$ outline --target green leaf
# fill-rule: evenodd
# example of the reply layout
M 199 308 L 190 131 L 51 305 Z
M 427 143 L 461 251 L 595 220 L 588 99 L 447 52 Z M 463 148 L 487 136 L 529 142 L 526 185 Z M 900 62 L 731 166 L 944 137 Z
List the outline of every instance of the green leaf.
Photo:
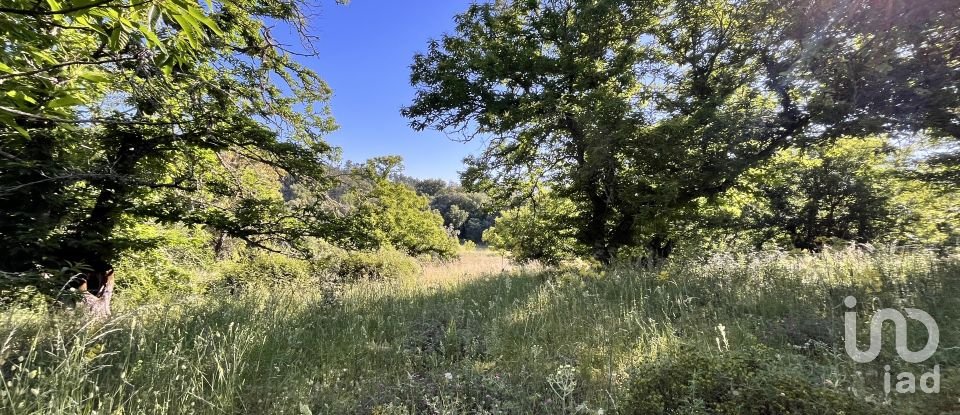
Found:
M 121 35 L 123 31 L 121 26 L 117 24 L 111 31 L 109 42 L 110 49 L 119 50 L 121 47 Z
M 151 26 L 151 31 L 153 27 L 158 27 L 162 16 L 161 10 L 155 5 L 151 5 L 147 13 L 147 24 Z
M 153 30 L 147 25 L 143 24 L 138 24 L 138 30 L 143 34 L 147 41 L 149 47 L 156 47 L 162 51 L 166 50 L 165 46 Z
M 25 129 L 24 128 L 17 125 L 10 126 L 15 130 L 21 135 L 26 138 L 29 138 L 30 136 L 29 132 Z
M 46 64 L 56 64 L 60 62 L 51 54 L 47 51 L 34 50 L 30 52 L 33 58 L 34 59 L 42 62 Z
M 98 83 L 108 82 L 109 78 L 102 73 L 87 71 L 89 72 L 83 72 L 79 73 L 80 77 L 88 81 Z
M 83 104 L 84 102 L 83 100 L 75 96 L 68 95 L 61 97 L 57 98 L 50 101 L 46 106 L 51 109 L 56 108 L 65 107 Z
M 222 34 L 220 29 L 212 19 L 205 15 L 201 9 L 197 8 L 190 8 L 187 12 L 195 21 L 202 24 L 218 35 Z M 199 25 L 197 28 L 199 29 Z
M 201 44 L 198 37 L 198 23 L 191 17 L 185 14 L 177 14 L 172 16 L 173 18 L 181 28 L 180 35 L 185 36 L 192 48 L 199 48 Z
M 37 104 L 36 100 L 32 97 L 22 92 L 22 91 L 11 90 L 6 93 L 7 96 L 16 100 L 19 105 L 23 105 L 24 103 L 31 104 Z
M 38 103 L 37 102 L 33 97 L 22 92 L 20 92 L 19 95 L 20 98 L 27 103 L 36 105 Z
M 14 117 L 8 114 L 4 113 L 0 113 L 0 125 L 4 125 L 13 129 L 26 138 L 29 138 L 29 134 L 26 129 L 18 125 Z

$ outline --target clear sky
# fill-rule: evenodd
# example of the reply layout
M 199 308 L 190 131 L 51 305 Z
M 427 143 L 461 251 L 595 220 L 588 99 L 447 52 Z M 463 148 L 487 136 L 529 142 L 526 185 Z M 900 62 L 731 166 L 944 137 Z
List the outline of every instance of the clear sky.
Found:
M 310 32 L 320 38 L 315 44 L 319 57 L 298 59 L 319 73 L 335 91 L 331 106 L 340 130 L 328 136 L 329 143 L 343 148 L 343 159 L 358 161 L 381 155 L 399 155 L 403 157 L 407 175 L 422 178 L 438 178 L 457 181 L 464 155 L 480 151 L 481 142 L 458 143 L 435 131 L 416 132 L 408 126 L 408 120 L 399 114 L 400 108 L 410 103 L 415 91 L 409 84 L 409 66 L 415 53 L 425 51 L 428 40 L 452 31 L 454 27 L 453 17 L 468 8 L 471 0 L 415 0 L 409 1 L 375 0 L 352 0 L 346 5 L 337 5 L 332 1 L 323 1 L 313 12 Z

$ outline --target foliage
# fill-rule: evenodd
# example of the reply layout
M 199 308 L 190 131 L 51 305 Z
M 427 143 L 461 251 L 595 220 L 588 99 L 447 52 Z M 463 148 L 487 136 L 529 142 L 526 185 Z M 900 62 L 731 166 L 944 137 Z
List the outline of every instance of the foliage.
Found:
M 244 290 L 259 291 L 297 284 L 303 284 L 322 281 L 321 275 L 311 261 L 268 252 L 254 252 L 250 257 L 231 264 L 224 264 L 219 271 L 219 278 L 212 287 L 217 291 L 224 289 L 232 291 Z
M 828 19 L 841 13 L 845 18 L 832 21 L 831 29 L 848 33 L 848 43 L 837 42 L 831 45 L 831 52 L 853 57 L 842 65 L 817 66 L 815 75 L 822 81 L 853 78 L 842 83 L 831 100 L 842 107 L 863 109 L 859 116 L 868 119 L 871 126 L 892 126 L 896 129 L 920 131 L 944 144 L 941 150 L 922 155 L 938 167 L 922 176 L 935 183 L 956 185 L 960 177 L 956 173 L 960 167 L 960 99 L 960 71 L 960 51 L 956 34 L 960 33 L 954 3 L 947 0 L 928 0 L 910 3 L 892 3 L 881 12 L 868 0 L 849 2 L 832 0 L 824 1 L 800 0 L 794 4 L 802 8 L 786 6 L 795 13 L 814 20 Z M 852 56 L 846 53 L 854 49 L 861 50 Z M 847 126 L 858 121 L 846 120 Z M 843 116 L 837 112 L 835 119 Z M 859 86 L 853 79 L 863 83 Z
M 836 414 L 871 414 L 879 412 L 878 403 L 870 404 L 854 394 L 826 386 L 822 380 L 810 378 L 799 365 L 803 364 L 802 360 L 780 355 L 764 347 L 724 352 L 708 351 L 685 348 L 660 356 L 655 361 L 636 367 L 631 379 L 630 398 L 624 405 L 627 414 L 679 414 L 698 413 L 721 414 L 759 414 L 763 413 L 794 414 L 825 413 Z
M 720 245 L 728 247 L 737 242 L 752 248 L 770 243 L 779 247 L 818 250 L 829 244 L 854 242 L 858 243 L 939 246 L 951 244 L 960 218 L 952 207 L 959 194 L 951 189 L 940 189 L 916 178 L 915 171 L 924 167 L 917 164 L 917 145 L 893 144 L 884 137 L 848 138 L 801 149 L 787 149 L 780 152 L 768 162 L 746 172 L 740 184 L 719 196 L 712 205 L 702 204 L 691 210 L 687 219 L 687 233 L 709 239 L 726 234 L 731 239 Z
M 960 183 L 960 143 L 957 143 L 952 146 L 941 148 L 927 159 L 927 169 L 919 173 L 919 177 L 927 181 L 946 187 L 957 187 Z
M 224 265 L 217 262 L 211 247 L 210 234 L 200 229 L 139 224 L 129 229 L 141 237 L 156 240 L 155 247 L 125 252 L 114 264 L 118 272 L 124 276 L 117 284 L 117 290 L 122 294 L 123 302 L 130 304 L 147 304 L 160 301 L 167 301 L 186 296 L 200 294 L 208 280 L 213 279 L 217 267 Z
M 572 202 L 546 192 L 535 197 L 532 203 L 502 212 L 493 226 L 483 233 L 483 240 L 493 248 L 508 252 L 515 261 L 526 262 L 535 260 L 550 265 L 556 265 L 564 260 L 572 258 L 572 254 L 584 251 L 583 247 L 579 245 L 575 237 L 575 233 L 569 225 L 574 207 Z
M 317 75 L 293 61 L 292 54 L 274 41 L 269 32 L 277 25 L 303 31 L 305 22 L 297 2 L 237 0 L 204 4 L 193 1 L 52 1 L 41 2 L 13 1 L 0 8 L 0 30 L 7 44 L 0 58 L 0 136 L 4 142 L 0 160 L 0 249 L 5 252 L 0 269 L 15 272 L 35 271 L 37 267 L 58 268 L 66 263 L 84 263 L 102 273 L 125 252 L 151 246 L 150 242 L 129 231 L 135 224 L 155 222 L 205 226 L 262 248 L 293 251 L 305 236 L 336 240 L 353 236 L 339 218 L 321 205 L 302 206 L 295 211 L 277 195 L 279 179 L 289 176 L 309 186 L 328 187 L 324 164 L 334 153 L 320 136 L 335 127 L 324 104 L 331 92 Z M 270 190 L 249 185 L 260 180 L 276 178 Z
M 340 281 L 353 282 L 364 280 L 397 279 L 408 279 L 414 277 L 420 273 L 421 269 L 416 260 L 394 249 L 388 248 L 384 248 L 374 251 L 342 251 L 331 260 L 331 271 Z
M 444 226 L 455 231 L 460 241 L 472 241 L 479 244 L 482 240 L 482 233 L 493 224 L 496 214 L 494 203 L 488 194 L 481 192 L 468 192 L 461 186 L 449 183 L 439 179 L 418 179 L 395 173 L 396 180 L 406 184 L 414 189 L 419 194 L 430 198 L 430 207 L 440 213 L 444 220 Z
M 576 238 L 598 259 L 608 263 L 621 248 L 646 246 L 652 255 L 669 252 L 681 212 L 734 186 L 745 171 L 762 163 L 781 149 L 815 143 L 846 135 L 909 131 L 943 135 L 956 130 L 956 114 L 944 109 L 957 107 L 956 36 L 956 21 L 945 18 L 954 10 L 949 1 L 931 0 L 918 10 L 903 2 L 881 12 L 868 1 L 753 1 L 735 5 L 720 1 L 509 1 L 475 4 L 457 18 L 456 32 L 429 43 L 428 52 L 415 56 L 410 80 L 419 90 L 414 102 L 402 111 L 416 129 L 432 128 L 490 138 L 484 153 L 470 160 L 463 179 L 474 187 L 494 192 L 502 200 L 529 197 L 540 183 L 574 203 Z M 928 79 L 923 64 L 932 68 Z M 945 91 L 926 89 L 932 84 Z
M 857 313 L 862 326 L 879 307 L 915 307 L 929 312 L 939 323 L 942 345 L 957 344 L 960 334 L 956 318 L 960 264 L 957 259 L 918 254 L 866 255 L 854 252 L 827 252 L 815 255 L 754 254 L 742 257 L 723 255 L 689 261 L 679 258 L 659 269 L 613 268 L 589 276 L 509 272 L 469 278 L 447 273 L 444 283 L 430 286 L 399 280 L 367 281 L 346 287 L 338 302 L 331 304 L 313 284 L 173 300 L 133 309 L 121 305 L 113 317 L 99 325 L 82 325 L 66 316 L 5 311 L 0 320 L 2 374 L 0 411 L 27 414 L 78 413 L 307 413 L 379 413 L 560 413 L 572 409 L 584 414 L 627 413 L 646 404 L 639 388 L 675 388 L 682 394 L 701 390 L 704 403 L 745 405 L 744 410 L 787 400 L 808 409 L 826 403 L 854 405 L 844 398 L 855 392 L 861 401 L 883 402 L 883 365 L 916 372 L 922 366 L 899 363 L 895 350 L 885 350 L 875 363 L 853 364 L 842 350 L 843 298 L 849 294 L 863 299 Z M 923 414 L 947 412 L 956 408 L 960 353 L 943 347 L 935 356 L 944 374 L 941 394 L 899 394 L 872 409 L 880 414 Z M 739 382 L 739 398 L 728 389 L 708 388 L 724 378 Z M 721 352 L 716 341 L 724 324 L 728 346 Z M 923 328 L 910 325 L 910 339 L 923 340 Z M 823 339 L 824 346 L 804 347 L 810 338 Z M 825 335 L 799 328 L 818 323 Z M 750 372 L 769 377 L 737 376 Z
M 478 243 L 482 241 L 483 232 L 494 224 L 495 216 L 493 202 L 489 196 L 484 193 L 468 192 L 459 187 L 451 186 L 434 195 L 430 202 L 430 207 L 438 211 L 444 219 L 445 226 L 451 227 L 457 231 L 460 240 Z
M 447 183 L 439 179 L 426 179 L 422 180 L 413 180 L 413 188 L 420 194 L 431 197 L 437 196 L 441 192 L 447 189 Z
M 891 202 L 895 227 L 887 239 L 903 245 L 920 245 L 946 248 L 947 247 L 960 247 L 960 188 L 949 186 L 944 188 L 932 187 L 920 180 L 906 180 L 895 183 L 896 192 Z
M 804 249 L 819 249 L 833 238 L 864 243 L 880 241 L 881 237 L 890 233 L 893 223 L 890 208 L 891 200 L 894 194 L 895 166 L 890 160 L 892 151 L 882 138 L 868 139 L 844 139 L 830 145 L 809 148 L 805 151 L 791 150 L 781 152 L 768 165 L 748 173 L 747 182 L 755 186 L 766 207 L 750 207 L 748 215 L 752 223 L 748 226 L 766 233 L 759 243 L 781 231 L 793 247 Z
M 419 195 L 411 187 L 390 178 L 400 169 L 400 157 L 382 157 L 370 160 L 364 165 L 352 171 L 360 183 L 344 198 L 348 205 L 354 207 L 350 217 L 357 222 L 358 226 L 370 241 L 365 248 L 393 247 L 413 256 L 426 255 L 447 259 L 456 256 L 458 248 L 457 240 L 447 233 L 441 216 L 437 212 L 430 210 L 428 197 Z

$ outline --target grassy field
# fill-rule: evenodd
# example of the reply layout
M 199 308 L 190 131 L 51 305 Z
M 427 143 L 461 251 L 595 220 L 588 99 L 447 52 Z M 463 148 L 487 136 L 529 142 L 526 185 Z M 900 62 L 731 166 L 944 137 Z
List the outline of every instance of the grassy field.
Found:
M 842 252 L 816 256 L 775 254 L 678 259 L 657 270 L 622 266 L 601 271 L 521 269 L 490 253 L 476 252 L 453 264 L 426 266 L 418 279 L 358 283 L 333 296 L 308 286 L 252 291 L 232 296 L 208 296 L 140 307 L 120 306 L 109 322 L 84 325 L 66 316 L 10 311 L 2 317 L 0 412 L 13 414 L 138 413 L 254 414 L 571 413 L 960 413 L 960 329 L 960 260 L 921 254 L 869 254 Z M 874 363 L 856 364 L 843 352 L 843 299 L 851 294 L 859 300 L 860 342 L 865 344 L 868 316 L 882 307 L 915 307 L 928 311 L 940 325 L 940 349 L 930 361 L 910 365 L 897 358 L 890 325 L 880 357 Z M 888 363 L 894 372 L 924 373 L 938 363 L 942 378 L 940 394 L 883 394 L 883 376 Z M 909 345 L 918 350 L 926 340 L 922 326 L 910 325 Z

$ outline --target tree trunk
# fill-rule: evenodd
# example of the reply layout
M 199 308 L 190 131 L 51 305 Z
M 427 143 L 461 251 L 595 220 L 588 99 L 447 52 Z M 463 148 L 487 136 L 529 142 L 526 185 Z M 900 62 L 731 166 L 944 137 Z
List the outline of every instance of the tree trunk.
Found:
M 133 188 L 126 180 L 136 172 L 136 166 L 151 145 L 144 142 L 141 136 L 123 131 L 114 131 L 112 139 L 117 143 L 117 151 L 107 157 L 107 163 L 111 168 L 114 177 L 96 183 L 100 191 L 95 203 L 88 216 L 75 227 L 67 243 L 63 247 L 63 257 L 89 266 L 93 269 L 86 274 L 79 289 L 84 307 L 95 317 L 104 317 L 110 315 L 110 301 L 112 297 L 114 285 L 114 272 L 110 262 L 116 258 L 118 248 L 112 238 L 120 217 L 131 205 L 131 195 Z
M 82 309 L 89 314 L 92 319 L 100 319 L 108 317 L 111 313 L 110 304 L 114 288 L 114 272 L 112 268 L 104 271 L 96 271 L 86 274 L 85 278 L 80 284 L 78 288 L 80 292 Z
M 225 255 L 225 244 L 227 236 L 227 232 L 220 231 L 217 237 L 213 247 L 214 253 L 216 259 L 220 260 L 224 259 Z
M 671 254 L 674 244 L 673 240 L 661 234 L 656 234 L 647 244 L 647 255 L 641 259 L 641 265 L 649 267 L 654 267 L 663 263 Z

